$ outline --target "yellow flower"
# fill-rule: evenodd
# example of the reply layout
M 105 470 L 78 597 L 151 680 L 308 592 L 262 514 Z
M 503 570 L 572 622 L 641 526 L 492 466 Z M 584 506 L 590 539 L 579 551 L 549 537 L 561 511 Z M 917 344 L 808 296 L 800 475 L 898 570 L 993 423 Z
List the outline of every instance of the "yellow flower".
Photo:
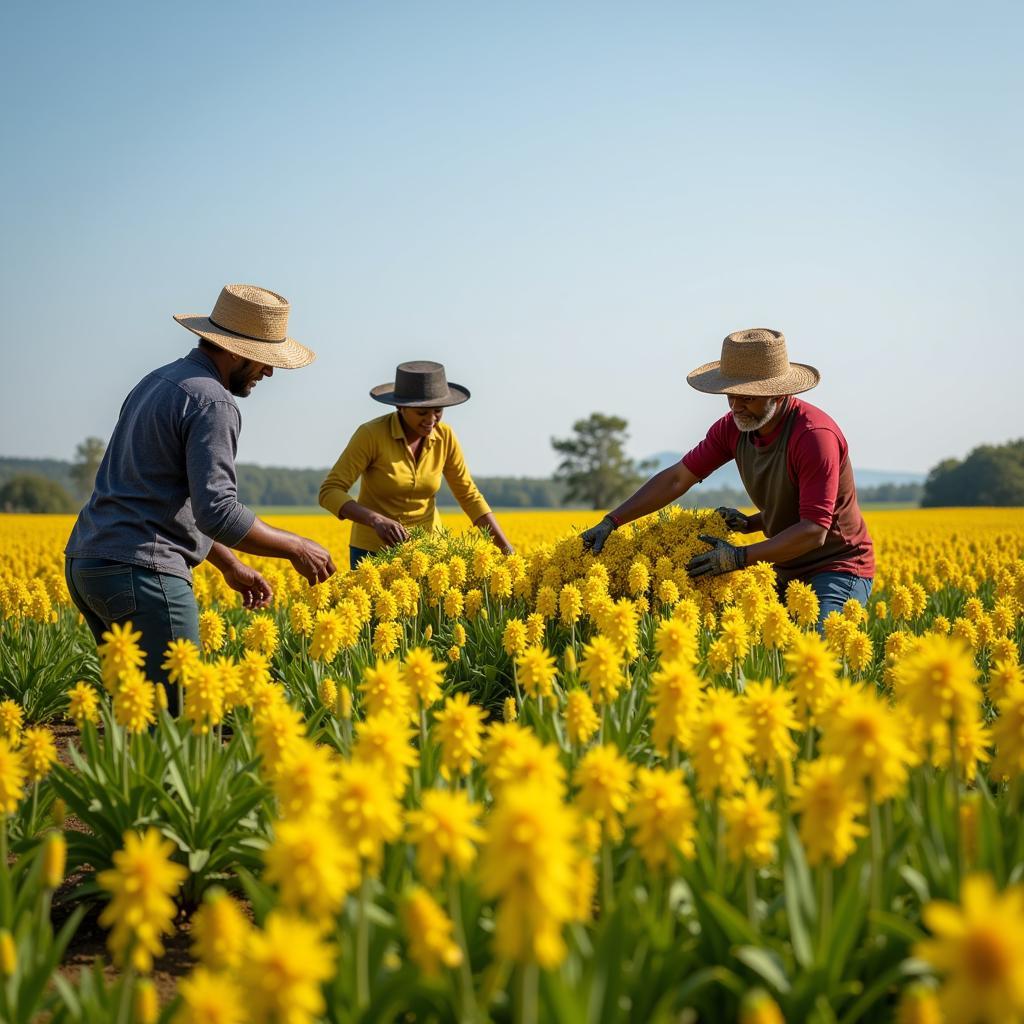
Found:
M 842 762 L 845 779 L 856 786 L 867 780 L 874 801 L 883 802 L 902 793 L 908 778 L 908 769 L 915 759 L 904 738 L 902 723 L 884 701 L 877 696 L 873 687 L 870 691 L 860 688 L 853 691 L 842 706 L 831 711 L 823 728 L 821 751 L 823 755 L 836 755 Z
M 695 722 L 691 746 L 694 767 L 696 771 L 698 793 L 705 799 L 712 799 L 717 791 L 726 794 L 740 790 L 750 770 L 745 759 L 753 752 L 752 730 L 742 711 L 740 699 L 731 691 L 713 688 L 707 694 Z
M 753 781 L 748 781 L 739 793 L 722 801 L 720 807 L 726 826 L 725 842 L 727 854 L 731 860 L 737 863 L 749 862 L 759 866 L 769 864 L 775 858 L 775 842 L 780 833 L 779 815 L 771 809 L 773 794 L 771 789 L 760 789 Z
M 606 637 L 599 635 L 583 648 L 583 656 L 580 666 L 580 678 L 589 685 L 595 702 L 599 704 L 612 703 L 625 684 L 622 668 L 622 652 Z
M 274 700 L 254 715 L 254 728 L 257 752 L 262 758 L 267 772 L 272 776 L 280 770 L 283 756 L 296 742 L 304 737 L 304 723 L 299 713 L 289 705 L 279 700 Z M 276 688 L 269 692 L 278 695 Z
M 419 765 L 419 752 L 411 743 L 415 732 L 409 725 L 407 717 L 401 717 L 389 711 L 369 715 L 357 726 L 356 741 L 352 754 L 353 760 L 375 767 L 382 777 L 392 788 L 396 796 L 400 798 L 408 785 L 410 771 Z
M 192 730 L 195 735 L 205 735 L 223 719 L 224 711 L 224 689 L 221 670 L 215 665 L 203 663 L 194 670 L 189 677 L 185 689 L 183 715 L 193 723 Z
M 12 934 L 9 929 L 3 927 L 0 931 L 0 975 L 6 978 L 11 977 L 17 971 L 18 963 L 18 957 L 17 948 Z
M 333 711 L 337 701 L 338 692 L 337 683 L 329 677 L 325 677 L 320 682 L 318 694 L 320 699 L 321 704 Z
M 1007 688 L 1003 697 L 997 704 L 998 714 L 992 725 L 992 739 L 996 748 L 996 755 L 992 768 L 993 775 L 998 778 L 1013 779 L 1024 772 L 1024 683 L 1014 683 Z
M 959 640 L 942 636 L 931 635 L 921 638 L 916 648 L 897 664 L 895 677 L 897 698 L 905 702 L 914 715 L 927 726 L 946 725 L 951 721 L 958 722 L 975 714 L 981 697 L 980 690 L 976 682 L 978 674 L 971 652 Z
M 495 921 L 495 948 L 498 956 L 521 963 L 535 962 L 547 969 L 558 965 L 567 953 L 561 928 L 574 917 L 575 874 L 579 858 L 573 844 L 578 826 L 572 811 L 562 803 L 557 790 L 538 782 L 509 784 L 500 794 L 487 821 L 487 838 L 478 868 L 482 896 L 499 899 Z
M 345 625 L 342 621 L 340 612 L 336 609 L 332 609 L 318 612 L 315 619 L 310 647 L 310 658 L 328 664 L 334 660 L 342 646 L 345 638 Z
M 203 652 L 209 654 L 221 649 L 225 641 L 225 630 L 224 621 L 218 613 L 212 609 L 201 612 L 199 616 L 199 624 L 200 642 Z
M 745 994 L 741 1002 L 739 1018 L 739 1024 L 785 1024 L 785 1020 L 778 1005 L 774 1000 L 764 989 L 758 988 L 749 991 Z
M 559 596 L 559 613 L 561 622 L 567 626 L 572 626 L 577 622 L 582 612 L 582 596 L 579 588 L 572 584 L 567 584 L 562 587 Z
M 496 796 L 509 784 L 530 779 L 544 784 L 560 795 L 564 791 L 565 771 L 560 762 L 558 747 L 543 744 L 534 732 L 514 723 L 495 723 L 490 726 L 482 754 L 487 782 L 492 793 Z
M 313 1024 L 326 1010 L 321 987 L 334 973 L 335 949 L 323 940 L 319 926 L 275 910 L 267 918 L 264 929 L 252 932 L 238 975 L 249 1020 L 254 1024 Z
M 402 628 L 397 622 L 379 622 L 375 628 L 371 648 L 378 658 L 386 658 L 391 656 L 398 648 L 402 635 Z
M 407 685 L 417 697 L 422 707 L 430 707 L 441 698 L 441 685 L 444 674 L 444 665 L 434 661 L 429 648 L 417 647 L 410 649 L 406 655 L 402 668 L 404 679 Z
M 518 717 L 518 709 L 516 703 L 516 699 L 513 695 L 505 698 L 502 710 L 502 717 L 504 722 L 515 722 Z
M 96 724 L 99 720 L 99 697 L 95 689 L 85 681 L 80 681 L 68 691 L 68 715 L 74 719 L 79 728 L 83 727 L 85 722 Z
M 416 848 L 417 870 L 424 881 L 433 886 L 441 881 L 446 867 L 450 865 L 457 874 L 462 875 L 470 868 L 476 857 L 476 848 L 485 836 L 478 824 L 482 811 L 480 804 L 472 803 L 464 790 L 429 789 L 424 792 L 420 808 L 408 811 L 409 840 Z
M 510 618 L 507 622 L 503 632 L 502 641 L 503 648 L 507 654 L 514 657 L 519 655 L 525 650 L 527 645 L 526 628 L 525 623 L 515 618 Z
M 151 979 L 147 978 L 141 978 L 136 981 L 133 1003 L 135 1024 L 156 1024 L 159 1011 L 159 1002 L 155 988 Z
M 689 660 L 663 661 L 662 667 L 651 676 L 651 685 L 649 693 L 652 721 L 651 740 L 656 750 L 663 756 L 667 756 L 673 743 L 680 749 L 687 749 L 691 742 L 693 726 L 704 699 L 701 681 Z
M 377 714 L 383 712 L 388 712 L 412 721 L 416 720 L 413 695 L 397 661 L 385 660 L 365 668 L 363 672 L 363 681 L 358 685 L 363 698 L 363 705 L 367 714 Z
M 343 838 L 369 868 L 375 869 L 382 855 L 384 845 L 398 838 L 402 831 L 401 808 L 392 788 L 374 766 L 359 762 L 350 762 L 341 766 L 338 793 L 333 812 L 336 825 Z
M 689 860 L 695 858 L 696 812 L 694 803 L 681 771 L 656 768 L 637 768 L 634 799 L 626 817 L 626 823 L 634 830 L 633 843 L 639 850 L 642 858 L 650 870 L 671 869 L 678 854 Z
M 4 699 L 0 704 L 0 736 L 11 740 L 16 746 L 19 739 L 24 717 L 21 707 L 11 699 Z
M 449 968 L 459 967 L 463 958 L 462 951 L 452 938 L 453 923 L 425 889 L 416 885 L 407 894 L 402 905 L 402 918 L 409 944 L 409 955 L 426 977 L 432 977 L 438 974 L 442 965 Z
M 173 1024 L 242 1024 L 245 1020 L 245 1002 L 235 981 L 229 975 L 216 973 L 201 966 L 194 969 L 178 986 L 178 992 L 183 1002 L 173 1020 Z
M 104 642 L 97 648 L 100 659 L 102 680 L 108 691 L 113 692 L 121 676 L 130 671 L 137 670 L 144 664 L 145 656 L 137 642 L 143 637 L 141 631 L 133 631 L 131 623 L 127 622 L 122 625 L 115 623 L 100 637 Z
M 973 1024 L 1008 1024 L 1024 1016 L 1024 886 L 1017 884 L 998 895 L 990 875 L 971 875 L 962 882 L 960 907 L 947 902 L 933 901 L 924 907 L 922 918 L 934 937 L 914 945 L 913 955 L 933 966 L 944 978 L 939 994 L 940 1002 L 948 1020 Z
M 896 1015 L 896 1024 L 945 1024 L 938 998 L 934 988 L 921 982 L 914 982 L 905 989 L 901 996 Z
M 819 602 L 816 594 L 810 585 L 799 580 L 793 579 L 786 586 L 786 606 L 796 622 L 805 629 L 815 625 L 819 615 Z
M 62 832 L 50 832 L 46 839 L 43 852 L 42 867 L 43 885 L 50 889 L 57 889 L 64 878 L 67 850 L 66 840 Z
M 356 888 L 360 881 L 359 863 L 354 852 L 320 816 L 306 816 L 274 823 L 274 838 L 264 855 L 265 881 L 276 886 L 280 895 L 280 905 L 289 911 L 303 913 L 325 924 L 339 911 L 348 892 Z
M 655 631 L 655 647 L 662 664 L 682 660 L 691 664 L 696 660 L 697 639 L 693 628 L 675 617 L 661 620 Z
M 175 848 L 170 841 L 162 840 L 158 831 L 151 827 L 141 836 L 133 832 L 125 832 L 124 847 L 113 855 L 114 867 L 99 873 L 96 878 L 99 886 L 111 894 L 111 899 L 99 918 L 100 925 L 111 928 L 108 944 L 116 964 L 123 968 L 130 966 L 144 973 L 151 971 L 153 957 L 163 953 L 161 934 L 172 933 L 176 907 L 172 898 L 188 874 L 188 870 L 168 859 Z
M 57 748 L 52 735 L 46 727 L 34 727 L 25 730 L 22 736 L 21 754 L 23 764 L 26 770 L 27 781 L 31 784 L 38 783 L 48 774 L 57 757 Z
M 130 670 L 128 674 L 123 676 L 113 701 L 114 720 L 130 733 L 141 733 L 156 721 L 156 694 L 154 685 L 150 683 L 136 670 Z
M 327 817 L 331 806 L 337 795 L 339 760 L 335 752 L 328 746 L 315 744 L 304 737 L 297 736 L 283 746 L 278 761 L 278 767 L 271 780 L 281 816 L 287 818 L 312 815 Z
M 555 659 L 543 648 L 538 646 L 525 648 L 516 660 L 518 679 L 528 696 L 542 698 L 552 695 L 556 669 Z
M 808 863 L 813 866 L 827 859 L 837 866 L 841 865 L 855 849 L 856 839 L 867 834 L 867 829 L 855 819 L 865 811 L 865 806 L 846 780 L 843 761 L 836 757 L 823 757 L 815 761 L 802 763 L 797 784 L 792 795 L 791 810 L 802 815 L 799 828 L 800 836 L 806 850 Z
M 565 714 L 567 734 L 571 742 L 580 746 L 585 745 L 599 729 L 600 721 L 588 694 L 584 690 L 577 688 L 568 692 L 566 699 Z
M 576 802 L 586 815 L 601 823 L 606 834 L 612 841 L 618 841 L 622 835 L 621 815 L 626 811 L 630 795 L 633 766 L 611 745 L 593 747 L 578 763 L 574 775 L 574 782 L 578 789 Z
M 21 752 L 13 748 L 6 739 L 0 739 L 0 814 L 7 815 L 15 813 L 24 791 L 26 773 Z M 0 827 L 6 828 L 6 823 L 0 819 Z
M 269 658 L 273 655 L 278 646 L 279 640 L 279 632 L 275 621 L 267 614 L 253 616 L 243 632 L 242 637 L 243 644 L 246 648 L 263 654 Z
M 814 632 L 795 636 L 784 657 L 786 668 L 791 676 L 791 685 L 797 697 L 799 714 L 809 718 L 815 713 L 829 683 L 834 680 L 838 672 L 838 665 L 834 656 L 828 649 L 822 638 Z
M 198 666 L 200 659 L 200 653 L 195 644 L 189 639 L 176 639 L 169 642 L 165 652 L 165 659 L 162 664 L 162 669 L 168 673 L 168 678 L 171 683 L 186 682 L 190 674 Z
M 482 707 L 471 703 L 467 693 L 461 692 L 448 699 L 440 710 L 434 712 L 434 732 L 441 745 L 441 774 L 445 779 L 460 778 L 468 774 L 474 761 L 480 758 L 482 750 L 482 732 L 485 713 Z
M 780 764 L 785 768 L 791 764 L 797 748 L 791 732 L 800 729 L 794 710 L 795 699 L 792 692 L 769 681 L 747 683 L 742 700 L 742 711 L 751 727 L 753 739 L 753 760 L 761 770 L 774 773 Z
M 313 631 L 314 625 L 312 612 L 306 603 L 295 601 L 289 608 L 289 622 L 292 630 L 295 634 L 305 637 L 310 635 Z
M 194 915 L 191 923 L 192 951 L 205 967 L 215 971 L 236 969 L 240 964 L 252 925 L 236 901 L 218 887 L 213 887 L 205 893 L 203 904 Z

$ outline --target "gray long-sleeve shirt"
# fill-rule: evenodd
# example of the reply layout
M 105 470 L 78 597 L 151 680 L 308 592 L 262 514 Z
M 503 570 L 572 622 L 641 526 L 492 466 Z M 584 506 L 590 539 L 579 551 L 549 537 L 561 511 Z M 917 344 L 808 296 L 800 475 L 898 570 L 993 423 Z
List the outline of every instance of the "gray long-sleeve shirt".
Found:
M 206 558 L 215 540 L 231 547 L 248 534 L 256 515 L 237 500 L 235 458 L 241 421 L 238 405 L 222 383 L 214 362 L 197 347 L 183 358 L 151 372 L 128 394 L 99 468 L 93 494 L 80 513 L 64 553 L 72 557 L 107 558 L 190 579 L 192 569 Z

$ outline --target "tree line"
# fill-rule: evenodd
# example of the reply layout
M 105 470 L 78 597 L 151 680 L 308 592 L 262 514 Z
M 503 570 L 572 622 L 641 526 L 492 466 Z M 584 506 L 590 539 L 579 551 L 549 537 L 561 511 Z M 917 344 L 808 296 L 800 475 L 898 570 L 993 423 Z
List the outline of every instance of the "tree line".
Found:
M 477 484 L 491 505 L 497 508 L 609 508 L 635 489 L 652 472 L 652 464 L 631 459 L 627 454 L 628 424 L 623 418 L 596 413 L 575 423 L 571 436 L 551 439 L 552 448 L 561 458 L 554 477 L 477 477 Z M 982 445 L 972 450 L 963 460 L 948 458 L 932 468 L 924 484 L 882 484 L 857 490 L 862 503 L 918 504 L 927 507 L 950 506 L 1024 506 L 1024 438 L 1001 445 Z M 100 438 L 87 438 L 77 446 L 73 460 L 0 458 L 0 512 L 75 512 L 90 495 L 105 445 Z M 237 468 L 240 499 L 248 505 L 307 507 L 316 505 L 319 488 L 327 470 L 260 466 L 242 463 Z M 709 488 L 699 484 L 679 502 L 689 507 L 742 506 L 750 503 L 746 493 L 729 488 Z M 456 501 L 445 484 L 436 498 L 441 507 L 456 507 Z

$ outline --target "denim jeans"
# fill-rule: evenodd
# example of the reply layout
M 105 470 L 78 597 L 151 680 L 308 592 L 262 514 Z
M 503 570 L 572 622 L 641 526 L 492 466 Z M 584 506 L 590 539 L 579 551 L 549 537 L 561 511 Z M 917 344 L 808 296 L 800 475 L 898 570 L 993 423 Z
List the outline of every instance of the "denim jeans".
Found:
M 368 557 L 372 557 L 373 553 L 365 549 L 359 548 L 354 546 L 350 546 L 350 569 L 355 569 L 360 561 Z
M 191 583 L 183 578 L 112 560 L 87 558 L 66 558 L 66 579 L 71 598 L 85 619 L 98 645 L 102 642 L 102 635 L 112 624 L 129 622 L 142 633 L 141 647 L 145 655 L 144 671 L 148 680 L 165 685 L 169 711 L 178 714 L 177 688 L 169 684 L 166 673 L 161 667 L 170 640 L 189 639 L 199 646 L 198 612 Z
M 853 597 L 866 607 L 873 586 L 873 579 L 858 577 L 848 573 L 834 572 L 823 572 L 810 577 L 806 580 L 819 599 L 819 611 L 818 630 L 821 631 L 824 620 L 831 611 L 841 612 L 846 601 Z

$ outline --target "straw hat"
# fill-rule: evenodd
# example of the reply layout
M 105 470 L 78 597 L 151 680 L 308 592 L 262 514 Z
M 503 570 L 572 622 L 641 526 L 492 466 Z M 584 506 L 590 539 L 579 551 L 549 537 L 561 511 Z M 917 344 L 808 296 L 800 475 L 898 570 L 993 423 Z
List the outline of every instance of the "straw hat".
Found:
M 397 365 L 394 382 L 379 385 L 371 389 L 369 394 L 376 401 L 395 406 L 434 408 L 458 405 L 469 399 L 470 393 L 467 388 L 447 381 L 444 365 L 430 361 L 411 361 Z
M 789 362 L 785 338 L 782 332 L 764 328 L 755 328 L 732 333 L 723 340 L 721 359 L 698 367 L 687 375 L 687 382 L 695 389 L 706 393 L 744 395 L 770 397 L 795 394 L 809 390 L 819 383 L 820 375 L 817 369 L 809 365 Z
M 286 335 L 290 304 L 281 295 L 254 285 L 229 284 L 222 289 L 211 316 L 176 314 L 174 319 L 192 333 L 233 354 L 275 367 L 292 369 L 308 365 L 315 359 L 315 352 Z

